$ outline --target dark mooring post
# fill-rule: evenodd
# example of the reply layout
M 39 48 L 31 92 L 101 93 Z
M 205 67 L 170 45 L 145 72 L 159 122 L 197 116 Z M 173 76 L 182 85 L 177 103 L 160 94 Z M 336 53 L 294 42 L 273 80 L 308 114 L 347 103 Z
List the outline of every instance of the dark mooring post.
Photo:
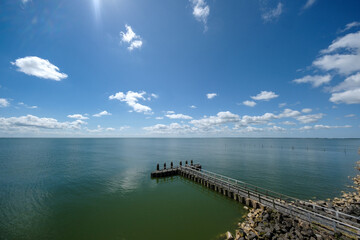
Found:
M 173 162 L 171 162 L 171 170 L 173 167 Z
M 188 165 L 188 161 L 186 159 L 185 165 L 187 166 Z
M 180 161 L 180 166 L 182 166 L 182 161 Z
M 159 171 L 159 163 L 157 163 L 157 171 Z
M 191 166 L 193 166 L 193 160 L 191 160 Z
M 166 169 L 166 163 L 164 163 L 164 169 Z

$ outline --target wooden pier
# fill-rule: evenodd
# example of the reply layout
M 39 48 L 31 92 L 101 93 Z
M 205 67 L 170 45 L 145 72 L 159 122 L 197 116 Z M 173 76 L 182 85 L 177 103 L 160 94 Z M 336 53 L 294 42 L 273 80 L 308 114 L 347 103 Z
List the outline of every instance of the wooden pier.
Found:
M 360 217 L 356 216 L 352 216 L 332 209 L 316 205 L 317 203 L 309 202 L 288 196 L 231 178 L 202 169 L 201 164 L 193 164 L 192 159 L 190 164 L 186 161 L 184 167 L 181 161 L 178 167 L 174 167 L 172 162 L 169 169 L 166 168 L 166 164 L 164 164 L 164 168 L 160 170 L 158 163 L 157 170 L 151 173 L 151 178 L 157 178 L 161 177 L 174 176 L 178 175 L 189 179 L 217 192 L 222 194 L 250 207 L 257 208 L 263 208 L 265 207 L 273 209 L 285 214 L 293 216 L 305 221 L 319 225 L 333 231 L 339 231 L 346 234 L 360 239 Z
M 160 170 L 159 164 L 157 164 L 157 168 L 156 171 L 152 172 L 151 175 L 152 178 L 156 178 L 167 177 L 171 176 L 180 175 L 181 173 L 182 161 L 180 161 L 180 163 L 178 167 L 174 167 L 173 164 L 173 162 L 170 163 L 170 168 L 168 168 L 166 167 L 166 163 L 164 163 L 164 168 Z M 201 165 L 199 164 L 194 164 L 192 159 L 189 166 L 188 163 L 188 161 L 185 161 L 185 167 L 189 167 L 189 168 L 197 170 L 201 170 Z

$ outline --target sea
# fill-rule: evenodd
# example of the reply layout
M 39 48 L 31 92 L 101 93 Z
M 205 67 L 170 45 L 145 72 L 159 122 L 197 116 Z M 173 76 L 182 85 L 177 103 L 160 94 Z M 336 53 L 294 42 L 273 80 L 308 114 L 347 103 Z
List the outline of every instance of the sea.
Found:
M 201 164 L 204 169 L 224 175 L 274 191 L 301 199 L 326 199 L 340 196 L 342 191 L 350 191 L 351 177 L 357 174 L 355 166 L 360 159 L 359 151 L 360 139 L 316 139 L 272 138 L 78 138 L 0 138 L 0 239 L 118 239 L 122 240 L 141 239 L 202 239 L 206 240 L 217 239 L 228 230 L 233 231 L 246 212 L 243 205 L 189 180 L 178 176 L 160 179 L 150 179 L 150 173 L 156 169 L 156 163 L 170 165 L 171 161 L 176 167 L 180 162 L 191 161 Z

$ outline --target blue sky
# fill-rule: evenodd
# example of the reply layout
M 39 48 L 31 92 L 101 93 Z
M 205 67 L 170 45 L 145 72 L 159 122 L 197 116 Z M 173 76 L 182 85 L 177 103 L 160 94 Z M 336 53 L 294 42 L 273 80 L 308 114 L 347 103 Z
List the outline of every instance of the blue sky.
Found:
M 301 0 L 297 1 L 253 0 L 231 0 L 227 1 L 205 0 L 154 1 L 136 0 L 80 0 L 76 1 L 2 0 L 0 7 L 0 137 L 39 137 L 43 136 L 60 137 L 157 137 L 360 137 L 360 131 L 360 1 L 350 1 Z

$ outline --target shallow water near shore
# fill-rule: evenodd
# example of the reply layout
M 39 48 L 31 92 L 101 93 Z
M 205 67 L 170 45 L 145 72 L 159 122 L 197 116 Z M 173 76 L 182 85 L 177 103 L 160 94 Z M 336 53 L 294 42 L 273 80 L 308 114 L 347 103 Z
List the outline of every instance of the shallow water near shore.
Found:
M 240 218 L 245 212 L 242 205 L 179 176 L 165 179 L 150 179 L 150 172 L 156 169 L 156 163 L 160 163 L 173 161 L 176 165 L 181 161 L 193 159 L 197 163 L 201 163 L 204 169 L 212 171 L 285 194 L 303 199 L 324 199 L 338 196 L 351 182 L 347 177 L 356 175 L 355 162 L 359 160 L 358 149 L 360 145 L 360 139 L 247 139 L 243 138 L 188 139 L 0 139 L 0 239 L 215 239 L 220 234 L 235 228 Z

